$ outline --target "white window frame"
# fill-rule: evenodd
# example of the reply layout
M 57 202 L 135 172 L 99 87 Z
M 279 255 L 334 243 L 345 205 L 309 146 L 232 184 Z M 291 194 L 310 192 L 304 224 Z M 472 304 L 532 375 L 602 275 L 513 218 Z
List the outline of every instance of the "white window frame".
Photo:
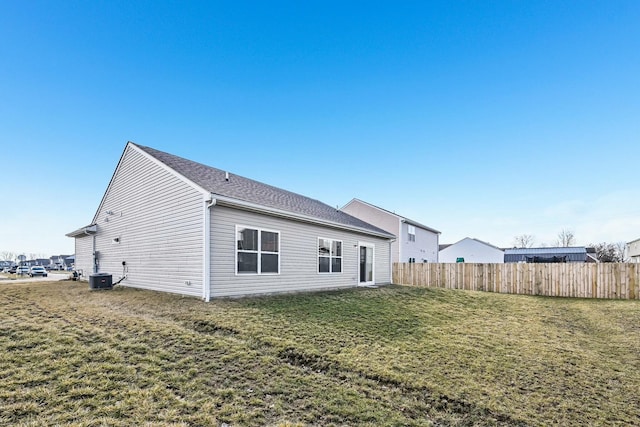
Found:
M 358 241 L 356 249 L 357 249 L 357 257 L 358 261 L 357 266 L 357 273 L 356 277 L 357 277 L 358 286 L 364 286 L 371 285 L 376 283 L 376 245 L 373 243 L 362 241 Z M 360 248 L 363 247 L 371 248 L 372 252 L 372 280 L 365 282 L 360 282 Z
M 411 242 L 415 242 L 416 240 L 416 227 L 410 224 L 407 224 L 408 228 L 408 241 Z
M 331 274 L 342 274 L 344 270 L 344 244 L 343 240 L 329 238 L 323 237 L 318 237 L 316 242 L 317 262 L 317 273 L 322 275 Z M 329 256 L 324 256 L 319 254 L 319 243 L 321 239 L 324 240 L 329 241 L 330 251 Z M 329 272 L 320 272 L 320 258 L 329 258 Z M 340 242 L 341 252 L 341 256 L 331 256 L 331 249 L 333 245 L 333 242 Z M 332 260 L 334 258 L 340 258 L 341 262 L 341 272 L 332 272 L 332 265 L 333 267 Z
M 266 275 L 280 275 L 281 269 L 281 235 L 280 231 L 253 226 L 236 224 L 235 227 L 234 240 L 235 260 L 235 276 Z M 239 229 L 247 229 L 256 230 L 258 234 L 257 250 L 242 250 L 238 249 L 238 235 Z M 257 272 L 238 272 L 238 252 L 249 253 L 257 253 Z M 276 233 L 278 237 L 278 245 L 277 252 L 262 251 L 262 232 Z M 262 261 L 261 263 L 262 254 L 276 254 L 278 257 L 278 272 L 262 272 Z

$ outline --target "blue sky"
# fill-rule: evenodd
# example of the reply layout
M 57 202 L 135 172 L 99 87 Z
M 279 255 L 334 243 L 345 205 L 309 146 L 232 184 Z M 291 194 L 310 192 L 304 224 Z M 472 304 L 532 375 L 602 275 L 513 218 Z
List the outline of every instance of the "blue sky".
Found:
M 73 240 L 63 235 L 90 222 L 127 141 L 159 149 L 341 206 L 355 196 L 440 230 L 442 243 L 451 243 L 468 236 L 509 247 L 517 234 L 533 234 L 537 244 L 551 243 L 562 229 L 573 230 L 578 243 L 629 241 L 640 237 L 640 189 L 638 175 L 640 150 L 640 1 L 553 1 L 284 2 L 4 1 L 0 2 L 0 143 L 3 159 L 0 176 L 4 188 L 0 212 L 0 251 L 46 254 L 73 253 Z

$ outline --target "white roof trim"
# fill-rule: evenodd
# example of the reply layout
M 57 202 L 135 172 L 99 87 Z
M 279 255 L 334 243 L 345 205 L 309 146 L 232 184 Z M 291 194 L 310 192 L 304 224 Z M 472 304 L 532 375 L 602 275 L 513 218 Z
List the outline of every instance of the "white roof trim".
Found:
M 440 252 L 444 251 L 451 247 L 460 243 L 466 240 L 470 240 L 478 243 L 504 253 L 504 249 L 498 247 L 487 242 L 478 239 L 476 238 L 466 237 L 462 239 L 440 250 L 438 251 Z
M 395 235 L 385 232 L 380 233 L 360 227 L 347 225 L 330 221 L 319 219 L 315 217 L 305 215 L 286 211 L 240 200 L 217 195 L 212 192 L 211 197 L 216 199 L 216 205 L 227 206 L 269 215 L 296 220 L 309 223 L 327 226 L 334 228 L 346 230 L 368 235 L 375 236 L 387 239 L 396 239 Z
M 184 182 L 193 187 L 200 192 L 205 196 L 207 196 L 211 193 L 205 189 L 178 172 L 174 169 L 165 164 L 150 154 L 143 150 L 139 148 L 136 144 L 132 142 L 128 142 L 127 146 L 131 146 L 148 159 L 152 161 L 162 168 L 166 171 L 173 175 Z
M 380 207 L 356 198 L 353 198 L 352 200 L 343 206 L 340 210 L 344 210 L 348 206 L 355 202 L 357 202 L 373 208 L 386 214 L 391 215 L 397 218 L 401 221 L 415 226 L 434 233 L 441 234 L 441 232 L 437 230 L 417 222 Z
M 96 224 L 93 224 L 86 226 L 69 233 L 66 234 L 67 237 L 72 237 L 74 238 L 79 236 L 95 234 L 97 231 L 97 226 Z
M 155 164 L 203 194 L 205 197 L 210 193 L 203 188 L 187 178 L 138 147 L 135 143 L 128 141 L 127 143 L 105 192 L 93 218 L 93 223 L 97 222 L 98 217 L 114 180 L 121 166 L 125 156 L 130 149 L 136 151 Z

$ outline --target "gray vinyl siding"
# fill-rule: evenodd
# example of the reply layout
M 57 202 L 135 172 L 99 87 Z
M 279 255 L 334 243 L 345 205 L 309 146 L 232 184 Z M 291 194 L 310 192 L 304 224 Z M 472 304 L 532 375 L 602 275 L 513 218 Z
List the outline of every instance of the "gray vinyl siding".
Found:
M 358 242 L 375 243 L 375 283 L 380 284 L 390 284 L 389 240 L 351 232 L 219 206 L 214 206 L 211 213 L 211 297 L 230 296 L 353 287 L 358 286 Z M 236 274 L 236 225 L 266 229 L 280 232 L 280 275 L 262 275 Z M 318 237 L 343 241 L 343 262 L 342 273 L 318 273 Z
M 93 273 L 93 237 L 89 235 L 75 237 L 75 270 L 82 272 L 81 280 L 88 280 L 89 275 Z
M 408 262 L 411 257 L 418 263 L 426 262 L 433 263 L 438 263 L 439 245 L 439 235 L 435 233 L 417 226 L 415 226 L 415 241 L 409 241 L 408 234 L 408 226 L 411 225 L 403 221 L 399 240 L 402 246 L 400 262 Z
M 125 261 L 127 278 L 121 285 L 202 297 L 203 262 L 204 254 L 203 222 L 205 205 L 202 193 L 150 159 L 133 147 L 129 147 L 122 158 L 94 221 L 98 226 L 96 237 L 96 249 L 99 253 L 99 272 L 111 273 L 115 282 L 125 273 L 121 262 Z M 119 243 L 114 242 L 113 238 L 119 238 Z
M 628 243 L 626 249 L 626 257 L 630 259 L 628 260 L 631 262 L 636 263 L 640 262 L 640 239 L 638 239 Z
M 340 210 L 362 220 L 378 227 L 398 237 L 393 241 L 391 246 L 392 258 L 392 262 L 399 262 L 400 254 L 400 239 L 401 223 L 399 217 L 397 216 L 356 200 L 353 200 Z

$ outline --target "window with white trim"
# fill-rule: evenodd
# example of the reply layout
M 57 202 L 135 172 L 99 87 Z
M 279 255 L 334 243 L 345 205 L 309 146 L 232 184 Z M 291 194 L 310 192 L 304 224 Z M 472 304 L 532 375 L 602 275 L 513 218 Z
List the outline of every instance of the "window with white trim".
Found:
M 342 273 L 342 241 L 323 238 L 318 238 L 318 273 Z
M 416 240 L 416 235 L 415 226 L 411 225 L 408 225 L 408 241 L 413 242 L 417 241 Z
M 277 231 L 273 231 L 241 226 L 236 226 L 236 274 L 279 274 L 279 253 L 280 233 Z

